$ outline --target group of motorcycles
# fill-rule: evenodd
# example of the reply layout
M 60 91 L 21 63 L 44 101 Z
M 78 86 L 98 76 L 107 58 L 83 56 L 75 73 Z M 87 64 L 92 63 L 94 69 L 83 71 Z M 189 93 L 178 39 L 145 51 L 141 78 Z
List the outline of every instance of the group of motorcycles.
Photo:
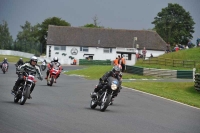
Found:
M 98 106 L 100 106 L 100 111 L 105 111 L 109 105 L 112 105 L 112 100 L 113 94 L 118 92 L 119 90 L 119 82 L 116 78 L 112 77 L 109 77 L 107 81 L 107 82 L 103 83 L 107 86 L 103 88 L 96 94 L 98 95 L 91 95 L 91 99 L 90 106 L 93 110 L 94 109 Z M 18 87 L 17 93 L 14 96 L 14 102 L 17 103 L 20 101 L 20 105 L 24 105 L 27 99 L 28 99 L 31 92 L 31 88 L 34 87 L 36 82 L 34 74 L 30 73 L 28 73 L 24 71 L 23 73 L 24 82 L 21 83 Z M 49 72 L 49 74 L 47 78 L 47 84 L 48 86 L 52 86 L 55 81 L 55 80 L 59 73 L 60 73 L 58 68 L 52 68 Z M 47 66 L 46 62 L 42 62 L 41 66 L 40 67 L 41 71 L 45 71 Z M 2 65 L 2 70 L 4 74 L 7 70 L 7 64 L 5 63 L 3 64 Z M 18 67 L 16 63 L 16 74 L 19 74 L 18 70 L 17 72 L 19 65 Z
M 36 81 L 35 78 L 35 74 L 34 74 L 30 72 L 23 71 L 23 74 L 24 82 L 21 83 L 18 87 L 16 94 L 14 94 L 14 102 L 17 103 L 18 103 L 18 100 L 21 105 L 24 105 L 26 101 L 29 97 L 31 92 L 31 89 L 33 89 L 35 85 Z M 47 85 L 52 86 L 57 76 L 60 72 L 54 68 L 52 68 L 49 73 L 47 80 Z M 41 66 L 40 64 L 40 69 L 41 71 L 45 71 L 45 70 L 47 66 L 46 62 L 42 62 Z M 15 63 L 16 69 L 16 74 L 20 74 L 21 72 L 17 70 L 19 69 L 17 68 L 21 67 L 19 66 L 16 64 Z

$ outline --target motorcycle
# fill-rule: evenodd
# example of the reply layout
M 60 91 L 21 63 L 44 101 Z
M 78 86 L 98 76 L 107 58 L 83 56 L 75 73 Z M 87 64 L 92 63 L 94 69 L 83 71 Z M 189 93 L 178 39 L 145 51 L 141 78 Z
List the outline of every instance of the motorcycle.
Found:
M 19 99 L 20 101 L 20 105 L 24 105 L 27 99 L 28 98 L 29 98 L 31 92 L 31 88 L 33 85 L 34 87 L 36 82 L 34 74 L 30 73 L 28 73 L 24 71 L 25 72 L 23 72 L 25 76 L 24 77 L 24 82 L 21 83 L 18 87 L 16 94 L 12 94 L 14 95 L 14 102 L 17 103 L 18 103 Z
M 41 69 L 43 71 L 45 71 L 46 67 L 47 63 L 46 65 L 46 62 L 42 62 Z
M 49 74 L 47 78 L 47 84 L 48 86 L 52 86 L 56 79 L 60 73 L 60 72 L 59 68 L 52 68 L 49 72 Z
M 113 95 L 117 93 L 119 89 L 119 83 L 118 79 L 117 79 L 113 77 L 108 77 L 108 78 L 107 82 L 104 83 L 104 87 L 101 89 L 99 91 L 96 95 L 91 95 L 92 101 L 91 99 L 90 106 L 93 109 L 95 109 L 97 105 L 100 106 L 100 111 L 103 111 L 101 112 L 105 111 L 108 106 L 111 105 L 112 101 L 112 99 Z
M 7 72 L 8 67 L 6 63 L 3 63 L 2 66 L 2 70 L 5 75 L 6 70 Z

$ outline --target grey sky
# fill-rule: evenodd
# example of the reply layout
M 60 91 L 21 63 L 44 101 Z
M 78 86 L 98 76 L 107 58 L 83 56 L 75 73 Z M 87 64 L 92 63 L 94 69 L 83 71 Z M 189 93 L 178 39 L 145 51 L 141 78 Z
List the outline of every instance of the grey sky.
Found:
M 193 43 L 196 43 L 196 39 L 200 36 L 200 0 L 0 0 L 0 23 L 2 23 L 2 20 L 6 20 L 8 22 L 9 30 L 14 39 L 16 39 L 17 32 L 21 31 L 20 25 L 24 25 L 25 21 L 29 21 L 33 25 L 43 22 L 47 18 L 56 16 L 61 18 L 68 22 L 75 27 L 82 26 L 88 23 L 93 23 L 93 17 L 97 14 L 99 24 L 100 26 L 109 27 L 115 29 L 126 29 L 139 30 L 152 28 L 155 26 L 150 23 L 154 20 L 154 18 L 161 9 L 167 7 L 168 3 L 177 3 L 181 5 L 187 11 L 189 11 L 196 24 L 195 25 L 195 32 L 193 35 Z

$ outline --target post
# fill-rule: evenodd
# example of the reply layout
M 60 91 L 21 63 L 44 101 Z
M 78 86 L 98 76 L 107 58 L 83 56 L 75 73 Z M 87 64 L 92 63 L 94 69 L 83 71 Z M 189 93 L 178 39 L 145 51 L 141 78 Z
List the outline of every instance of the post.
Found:
M 195 81 L 195 74 L 196 68 L 193 68 L 193 81 Z

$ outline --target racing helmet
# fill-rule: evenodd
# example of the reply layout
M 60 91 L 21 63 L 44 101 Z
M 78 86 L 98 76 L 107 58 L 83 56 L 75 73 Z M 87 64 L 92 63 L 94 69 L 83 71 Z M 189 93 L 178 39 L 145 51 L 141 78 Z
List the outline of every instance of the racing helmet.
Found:
M 120 67 L 117 65 L 115 65 L 112 69 L 113 74 L 118 75 L 120 72 Z
M 37 63 L 38 59 L 36 56 L 32 56 L 30 60 L 31 63 L 33 61 Z
M 54 57 L 53 60 L 54 62 L 58 62 L 58 57 Z

